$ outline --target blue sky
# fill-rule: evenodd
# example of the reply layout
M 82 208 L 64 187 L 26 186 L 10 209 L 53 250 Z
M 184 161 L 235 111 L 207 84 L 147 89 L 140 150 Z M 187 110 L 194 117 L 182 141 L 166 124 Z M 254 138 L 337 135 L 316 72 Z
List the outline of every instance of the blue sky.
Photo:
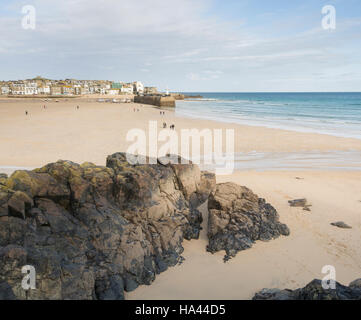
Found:
M 233 92 L 300 91 L 361 91 L 361 0 L 294 0 L 290 1 L 278 0 L 167 0 L 140 0 L 136 2 L 121 0 L 58 0 L 1 0 L 0 8 L 0 80 L 29 78 L 39 75 L 50 78 L 104 79 L 126 81 L 142 80 L 146 85 L 153 85 L 163 89 L 167 87 L 173 91 L 229 91 Z M 33 5 L 36 10 L 36 30 L 24 30 L 21 26 L 22 15 L 21 10 L 23 5 Z M 321 26 L 322 17 L 321 10 L 324 5 L 333 5 L 336 9 L 336 30 L 324 30 Z

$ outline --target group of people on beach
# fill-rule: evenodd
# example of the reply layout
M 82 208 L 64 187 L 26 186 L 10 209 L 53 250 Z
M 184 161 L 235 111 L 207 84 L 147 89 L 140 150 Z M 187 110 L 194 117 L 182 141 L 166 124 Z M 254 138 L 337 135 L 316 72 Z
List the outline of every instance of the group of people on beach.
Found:
M 175 130 L 175 125 L 173 124 L 171 125 L 170 126 L 169 128 L 172 130 Z M 166 122 L 163 122 L 163 128 L 167 128 L 167 126 Z
M 175 130 L 175 125 L 173 124 L 168 127 L 172 130 Z M 163 122 L 163 128 L 167 128 L 167 126 L 166 122 Z M 135 112 L 139 112 L 139 109 L 138 108 L 134 108 L 133 111 Z M 164 111 L 160 111 L 160 115 L 165 115 L 165 112 Z M 25 111 L 25 115 L 29 115 L 29 113 L 26 109 Z M 79 105 L 77 105 L 76 109 L 78 110 L 80 109 Z M 45 106 L 44 104 L 43 109 L 47 109 L 46 104 Z
M 171 130 L 175 130 L 175 125 L 173 124 L 168 127 L 171 129 Z M 167 126 L 166 122 L 163 122 L 163 127 L 164 129 L 167 128 Z M 165 115 L 165 112 L 164 111 L 160 111 L 160 115 Z
M 29 115 L 29 113 L 26 109 L 25 111 L 25 115 Z M 47 106 L 45 105 L 43 105 L 43 109 L 47 109 Z M 80 108 L 80 107 L 78 104 L 76 108 L 78 111 Z

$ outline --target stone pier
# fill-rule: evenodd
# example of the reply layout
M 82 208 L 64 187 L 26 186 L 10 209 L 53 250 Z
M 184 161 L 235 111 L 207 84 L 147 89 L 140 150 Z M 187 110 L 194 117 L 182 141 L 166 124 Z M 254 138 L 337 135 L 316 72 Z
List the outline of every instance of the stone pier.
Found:
M 175 107 L 175 98 L 170 96 L 162 97 L 164 96 L 135 96 L 134 98 L 134 102 L 137 103 L 152 105 L 160 107 Z

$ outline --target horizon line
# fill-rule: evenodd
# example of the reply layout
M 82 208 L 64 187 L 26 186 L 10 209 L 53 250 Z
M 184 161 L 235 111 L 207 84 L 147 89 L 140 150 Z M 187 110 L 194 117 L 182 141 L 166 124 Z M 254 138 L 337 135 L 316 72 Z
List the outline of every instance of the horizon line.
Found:
M 170 93 L 361 93 L 361 91 L 177 91 L 173 91 Z

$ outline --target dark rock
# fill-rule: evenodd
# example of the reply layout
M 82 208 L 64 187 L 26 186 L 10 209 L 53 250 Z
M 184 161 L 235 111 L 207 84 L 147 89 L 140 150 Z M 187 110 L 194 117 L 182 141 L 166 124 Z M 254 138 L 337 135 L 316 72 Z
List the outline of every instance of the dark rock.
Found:
M 124 284 L 123 279 L 119 276 L 112 276 L 106 279 L 98 279 L 95 284 L 95 294 L 98 300 L 124 300 Z
M 256 240 L 266 241 L 277 238 L 281 235 L 289 235 L 290 231 L 286 225 L 279 222 L 279 217 L 277 211 L 263 199 L 258 198 L 252 191 L 245 187 L 240 186 L 233 183 L 225 183 L 223 184 L 218 184 L 215 193 L 210 195 L 208 203 L 209 215 L 208 235 L 209 239 L 209 244 L 206 250 L 212 253 L 223 250 L 226 250 L 225 262 L 236 255 L 240 251 L 250 248 Z
M 351 229 L 352 227 L 341 221 L 332 223 L 330 224 L 339 228 L 347 229 Z
M 198 167 L 192 164 L 167 164 L 131 165 L 127 162 L 125 153 L 118 153 L 107 157 L 107 167 L 86 163 L 81 165 L 68 161 L 59 161 L 32 171 L 17 171 L 0 185 L 0 275 L 1 297 L 21 299 L 124 299 L 124 290 L 130 291 L 142 284 L 151 284 L 158 273 L 162 272 L 182 261 L 181 255 L 183 251 L 182 243 L 184 238 L 191 239 L 198 237 L 202 218 L 197 208 L 208 196 L 215 184 L 215 175 L 208 173 L 201 173 Z M 24 291 L 21 287 L 22 274 L 20 269 L 25 265 L 33 265 L 36 270 L 36 290 Z
M 133 279 L 129 276 L 125 276 L 125 285 L 124 287 L 125 291 L 130 292 L 131 292 L 138 288 L 139 284 Z
M 293 300 L 293 295 L 292 291 L 287 289 L 283 290 L 282 290 L 274 288 L 272 289 L 263 289 L 254 295 L 253 300 Z
M 16 300 L 16 297 L 10 285 L 6 282 L 0 282 L 0 300 Z
M 167 270 L 168 268 L 168 264 L 164 261 L 163 260 L 160 256 L 156 256 L 158 257 L 155 257 L 155 261 L 157 268 L 157 274 L 161 273 Z
M 303 208 L 304 211 L 311 211 L 310 207 L 312 207 L 313 206 L 307 203 L 307 199 L 297 199 L 295 200 L 289 200 L 288 202 L 291 207 L 299 207 Z
M 253 300 L 361 300 L 361 289 L 360 284 L 357 279 L 355 284 L 351 283 L 349 287 L 340 284 L 336 282 L 336 289 L 324 289 L 322 286 L 322 281 L 315 279 L 303 288 L 297 289 L 293 291 L 288 289 L 284 290 L 274 289 L 264 289 L 254 295 Z
M 33 201 L 28 195 L 23 192 L 19 191 L 14 191 L 16 192 L 12 193 L 7 203 L 8 208 L 8 212 L 10 216 L 18 217 L 24 219 L 26 214 L 31 208 L 33 205 Z
M 361 289 L 361 278 L 359 279 L 357 279 L 353 281 L 349 284 L 349 287 L 353 289 Z
M 291 207 L 305 207 L 307 204 L 307 199 L 297 199 L 295 200 L 289 200 L 288 202 Z

